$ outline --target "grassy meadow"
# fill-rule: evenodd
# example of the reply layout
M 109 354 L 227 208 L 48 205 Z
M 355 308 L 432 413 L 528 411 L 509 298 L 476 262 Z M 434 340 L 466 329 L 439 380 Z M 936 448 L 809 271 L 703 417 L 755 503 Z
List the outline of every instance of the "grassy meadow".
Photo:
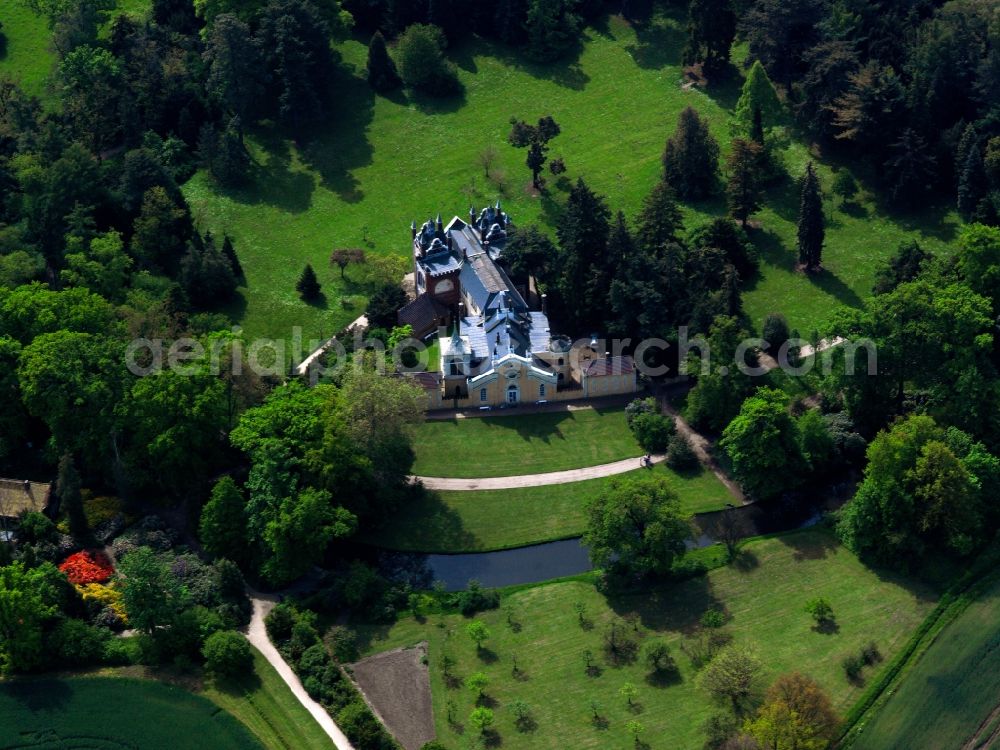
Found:
M 408 503 L 397 511 L 384 527 L 366 536 L 364 540 L 385 548 L 425 552 L 454 553 L 505 549 L 578 536 L 583 533 L 587 518 L 586 505 L 608 485 L 610 477 L 564 484 L 503 490 L 427 492 L 421 500 Z M 653 470 L 659 476 L 665 476 L 679 497 L 681 509 L 688 514 L 722 509 L 732 499 L 726 489 L 711 472 L 701 469 L 691 474 L 679 474 L 659 464 Z M 643 468 L 619 476 L 626 477 L 649 471 Z
M 992 748 L 1000 737 L 1000 609 L 1000 581 L 997 581 L 941 632 L 920 659 L 907 673 L 888 700 L 864 727 L 851 746 L 856 750 L 933 750 L 948 747 Z
M 296 698 L 278 674 L 257 649 L 252 647 L 254 662 L 253 673 L 241 678 L 230 678 L 209 683 L 201 692 L 204 696 L 243 723 L 268 750 L 327 750 L 331 745 L 329 737 Z
M 478 615 L 492 633 L 480 654 L 464 630 L 467 620 L 459 615 L 429 615 L 420 621 L 409 617 L 393 625 L 360 629 L 368 654 L 428 640 L 437 737 L 447 746 L 464 747 L 473 732 L 466 724 L 476 696 L 469 690 L 445 679 L 439 662 L 445 653 L 455 660 L 453 675 L 459 681 L 479 670 L 488 675 L 487 702 L 493 707 L 501 746 L 510 750 L 572 747 L 625 750 L 634 746 L 624 724 L 635 717 L 645 728 L 642 738 L 653 748 L 699 748 L 703 741 L 701 724 L 719 709 L 699 686 L 697 674 L 681 647 L 707 609 L 724 609 L 730 621 L 725 627 L 737 641 L 756 644 L 766 668 L 766 682 L 783 672 L 800 671 L 813 676 L 829 692 L 838 711 L 844 712 L 863 688 L 847 681 L 841 667 L 841 658 L 873 640 L 889 660 L 933 606 L 939 592 L 896 576 L 867 568 L 822 528 L 747 542 L 739 564 L 634 596 L 605 597 L 587 582 L 570 580 L 529 587 L 506 594 L 503 604 L 512 606 L 514 627 L 508 626 L 503 609 Z M 635 614 L 638 642 L 659 636 L 668 643 L 680 669 L 676 679 L 661 681 L 649 677 L 641 660 L 612 667 L 605 658 L 601 639 L 612 619 Z M 814 596 L 825 596 L 835 609 L 837 628 L 817 633 L 802 606 Z M 518 730 L 507 705 L 518 698 L 531 706 L 533 726 Z M 627 681 L 639 688 L 631 711 L 617 691 Z M 591 677 L 586 673 L 583 653 L 592 650 L 599 669 Z M 573 603 L 584 603 L 586 627 L 579 624 Z M 591 700 L 599 702 L 600 725 L 591 721 Z M 448 722 L 448 702 L 454 702 L 454 723 Z M 518 672 L 512 673 L 512 658 L 516 656 Z
M 641 455 L 642 451 L 628 427 L 623 409 L 586 408 L 569 411 L 490 417 L 427 421 L 418 426 L 413 445 L 416 456 L 413 473 L 421 476 L 478 478 L 541 473 L 598 465 Z
M 44 100 L 50 99 L 49 81 L 55 62 L 55 57 L 50 46 L 50 31 L 46 19 L 33 13 L 21 0 L 5 0 L 0 6 L 0 23 L 4 24 L 0 32 L 0 77 L 9 76 L 18 81 L 27 92 Z M 115 0 L 116 13 L 142 14 L 148 11 L 150 0 Z
M 0 683 L 0 747 L 51 750 L 68 747 L 107 750 L 138 748 L 145 750 L 175 750 L 179 748 L 211 748 L 215 750 L 264 748 L 240 722 L 207 699 L 191 694 L 183 688 L 153 681 L 106 677 L 82 677 L 65 679 L 34 679 Z
M 685 88 L 680 62 L 685 26 L 679 15 L 668 15 L 638 29 L 614 15 L 600 29 L 590 29 L 578 58 L 543 66 L 529 63 L 518 53 L 493 42 L 472 38 L 449 50 L 465 87 L 464 96 L 444 101 L 401 93 L 375 97 L 363 79 L 367 39 L 356 38 L 337 46 L 344 65 L 335 84 L 340 105 L 316 138 L 296 144 L 267 131 L 258 131 L 253 146 L 257 166 L 255 182 L 243 190 L 220 190 L 201 172 L 184 189 L 201 226 L 233 235 L 248 281 L 232 311 L 248 334 L 289 339 L 293 326 L 301 326 L 306 339 L 329 335 L 361 313 L 368 289 L 357 268 L 349 269 L 345 283 L 326 261 L 335 246 L 364 246 L 371 255 L 409 257 L 409 224 L 437 214 L 464 215 L 470 202 L 479 206 L 500 197 L 518 224 L 537 222 L 553 230 L 570 184 L 580 175 L 607 197 L 611 208 L 633 216 L 660 174 L 660 153 L 681 109 L 690 104 L 706 116 L 726 152 L 730 136 L 728 121 L 739 92 L 740 78 L 709 89 Z M 951 213 L 928 211 L 917 217 L 890 217 L 866 194 L 844 209 L 833 196 L 826 203 L 828 223 L 824 273 L 812 280 L 794 271 L 798 192 L 790 181 L 771 189 L 752 235 L 763 256 L 761 274 L 746 282 L 745 309 L 756 326 L 768 312 L 780 309 L 805 336 L 841 304 L 858 305 L 869 294 L 876 266 L 905 239 L 914 238 L 936 251 L 954 235 L 958 219 Z M 511 115 L 531 120 L 552 114 L 564 130 L 552 143 L 551 156 L 565 158 L 569 171 L 538 198 L 530 194 L 523 152 L 505 143 Z M 326 297 L 316 305 L 300 302 L 293 286 L 306 261 L 318 268 Z M 790 174 L 798 176 L 813 153 L 793 139 L 782 152 Z M 726 211 L 721 198 L 685 208 L 689 227 Z M 477 156 L 490 145 L 498 152 L 490 181 Z M 832 182 L 832 165 L 820 161 L 818 172 L 827 189 Z

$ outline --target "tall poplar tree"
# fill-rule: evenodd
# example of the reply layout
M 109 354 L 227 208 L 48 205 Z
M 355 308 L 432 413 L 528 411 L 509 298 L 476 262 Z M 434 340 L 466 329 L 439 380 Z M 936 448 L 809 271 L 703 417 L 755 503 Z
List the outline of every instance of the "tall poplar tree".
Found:
M 600 329 L 605 320 L 610 282 L 606 253 L 609 230 L 610 212 L 603 198 L 592 191 L 581 178 L 571 190 L 563 216 L 557 231 L 560 248 L 559 260 L 562 269 L 558 284 L 564 316 L 574 333 L 585 335 Z
M 822 200 L 818 178 L 815 172 L 812 162 L 809 162 L 802 182 L 798 223 L 798 249 L 799 263 L 807 272 L 819 271 L 821 266 L 822 252 L 825 234 Z
M 758 166 L 761 147 L 758 143 L 742 139 L 735 139 L 732 143 L 732 149 L 727 160 L 728 176 L 726 192 L 730 213 L 745 228 L 749 216 L 761 208 Z

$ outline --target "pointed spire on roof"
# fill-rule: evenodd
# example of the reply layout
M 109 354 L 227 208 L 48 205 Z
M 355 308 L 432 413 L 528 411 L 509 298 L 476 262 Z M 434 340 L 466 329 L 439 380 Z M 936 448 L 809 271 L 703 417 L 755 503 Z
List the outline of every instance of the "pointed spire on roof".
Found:
M 497 212 L 501 211 L 501 203 L 499 198 L 498 198 L 495 205 L 495 209 Z

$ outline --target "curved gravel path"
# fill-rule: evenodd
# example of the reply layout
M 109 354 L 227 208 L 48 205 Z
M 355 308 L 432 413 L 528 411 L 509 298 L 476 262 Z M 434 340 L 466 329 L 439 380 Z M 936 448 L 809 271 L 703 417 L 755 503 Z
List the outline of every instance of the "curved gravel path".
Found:
M 257 593 L 250 593 L 253 606 L 253 615 L 246 636 L 250 643 L 257 648 L 281 677 L 301 704 L 307 709 L 330 738 L 337 750 L 355 750 L 349 741 L 324 708 L 309 696 L 298 677 L 270 641 L 267 634 L 264 619 L 277 602 L 276 598 Z
M 562 471 L 525 475 L 482 478 L 455 478 L 414 476 L 410 478 L 412 482 L 420 481 L 427 489 L 467 491 L 478 490 L 493 490 L 532 487 L 568 483 L 617 475 L 643 467 L 642 457 L 634 457 L 606 464 Z M 665 460 L 665 455 L 653 455 L 652 459 L 655 464 Z

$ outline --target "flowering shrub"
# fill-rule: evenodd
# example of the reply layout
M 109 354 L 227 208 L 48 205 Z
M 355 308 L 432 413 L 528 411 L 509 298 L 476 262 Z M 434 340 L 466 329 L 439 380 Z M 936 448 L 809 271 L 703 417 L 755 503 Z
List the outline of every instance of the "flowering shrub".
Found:
M 59 569 L 66 574 L 70 582 L 77 585 L 81 585 L 93 583 L 101 583 L 108 580 L 114 574 L 114 568 L 103 551 L 89 551 L 85 550 L 69 556 L 59 565 Z
M 92 528 L 110 520 L 122 512 L 122 503 L 118 498 L 109 496 L 86 497 L 83 502 L 84 513 L 87 519 L 88 525 Z
M 83 584 L 75 587 L 91 611 L 109 609 L 123 624 L 127 624 L 127 614 L 122 599 L 122 595 L 119 590 L 111 586 L 98 583 Z

